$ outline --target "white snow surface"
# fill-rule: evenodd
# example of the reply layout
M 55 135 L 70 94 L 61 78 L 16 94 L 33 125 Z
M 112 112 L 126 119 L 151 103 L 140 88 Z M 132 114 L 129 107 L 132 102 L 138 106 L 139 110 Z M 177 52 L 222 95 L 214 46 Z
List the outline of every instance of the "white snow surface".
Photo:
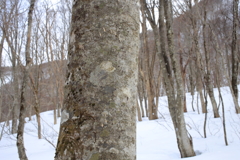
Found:
M 185 114 L 186 126 L 190 135 L 192 136 L 194 148 L 197 155 L 198 156 L 187 158 L 187 160 L 240 160 L 240 115 L 236 114 L 231 94 L 227 86 L 220 89 L 221 91 L 225 107 L 227 135 L 229 145 L 225 146 L 222 121 L 222 112 L 221 105 L 219 110 L 221 115 L 221 118 L 213 118 L 213 114 L 210 99 L 208 99 L 208 117 L 206 130 L 207 132 L 207 138 L 203 138 L 203 134 L 204 114 L 200 113 L 199 115 L 197 112 L 197 96 L 195 95 L 193 104 L 196 111 L 194 112 L 191 105 L 192 99 L 191 95 L 187 92 L 187 104 L 188 112 Z M 159 119 L 150 121 L 144 117 L 142 122 L 137 122 L 137 160 L 180 160 L 181 158 L 178 149 L 174 130 L 167 106 L 167 97 L 159 97 Z M 43 137 L 40 141 L 37 136 L 37 124 L 35 116 L 32 117 L 32 121 L 30 121 L 26 118 L 27 122 L 25 126 L 24 141 L 27 155 L 29 160 L 54 160 L 55 149 L 51 144 L 51 143 L 56 146 L 58 133 L 59 129 L 60 119 L 59 117 L 57 126 L 53 124 L 53 111 L 41 113 L 42 133 Z M 2 139 L 0 142 L 0 160 L 19 160 L 16 145 L 16 134 L 10 136 L 8 127 L 5 127 Z M 219 99 L 217 89 L 214 90 L 217 102 L 219 105 Z M 0 130 L 1 132 L 4 123 L 1 123 Z

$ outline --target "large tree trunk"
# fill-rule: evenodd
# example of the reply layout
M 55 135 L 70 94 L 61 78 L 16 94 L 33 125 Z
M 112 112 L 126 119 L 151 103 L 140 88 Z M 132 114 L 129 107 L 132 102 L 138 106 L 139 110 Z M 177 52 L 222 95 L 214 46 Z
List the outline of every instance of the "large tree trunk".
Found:
M 239 0 L 233 0 L 233 24 L 232 41 L 232 86 L 234 94 L 235 97 L 238 102 L 238 87 L 237 89 L 238 81 L 237 82 L 238 77 L 239 64 L 238 55 L 238 47 L 237 43 L 238 39 L 237 37 L 238 27 L 238 8 Z M 238 106 L 236 109 L 236 113 L 240 113 L 240 110 Z
M 64 105 L 62 110 L 61 123 L 57 147 L 56 149 L 55 160 L 68 160 L 72 159 L 83 160 L 114 160 L 136 160 L 136 119 L 137 79 L 138 75 L 137 56 L 139 49 L 139 23 L 138 0 L 133 0 L 129 1 L 123 0 L 114 1 L 110 0 L 93 0 L 89 1 L 83 0 L 74 1 L 72 13 L 72 21 L 70 35 L 70 40 L 68 56 L 69 60 L 67 70 L 67 77 L 65 85 L 65 90 Z
M 30 65 L 32 62 L 30 55 L 30 47 L 31 39 L 32 21 L 32 16 L 34 8 L 35 2 L 35 0 L 31 0 L 28 15 L 28 22 L 27 37 L 26 46 L 25 57 L 26 65 L 24 68 L 23 78 L 21 92 L 20 102 L 20 106 L 19 123 L 17 133 L 17 145 L 19 157 L 20 160 L 26 160 L 28 159 L 25 151 L 24 143 L 24 139 L 23 135 L 24 131 L 25 117 L 26 107 L 25 93 L 28 82 L 28 75 Z

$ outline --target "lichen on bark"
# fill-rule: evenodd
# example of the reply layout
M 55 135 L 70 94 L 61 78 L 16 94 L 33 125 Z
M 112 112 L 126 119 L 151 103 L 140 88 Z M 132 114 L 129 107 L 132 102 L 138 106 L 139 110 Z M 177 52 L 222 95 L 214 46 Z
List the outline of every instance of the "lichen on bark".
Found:
M 70 159 L 87 160 L 132 160 L 136 159 L 136 128 L 135 119 L 137 84 L 137 54 L 139 50 L 139 45 L 138 0 L 133 0 L 129 1 L 123 0 L 114 1 L 110 0 L 79 0 L 74 2 L 72 14 L 72 21 L 70 35 L 70 41 L 68 55 L 68 64 L 65 91 L 64 104 L 59 136 L 55 157 L 55 160 L 66 160 Z

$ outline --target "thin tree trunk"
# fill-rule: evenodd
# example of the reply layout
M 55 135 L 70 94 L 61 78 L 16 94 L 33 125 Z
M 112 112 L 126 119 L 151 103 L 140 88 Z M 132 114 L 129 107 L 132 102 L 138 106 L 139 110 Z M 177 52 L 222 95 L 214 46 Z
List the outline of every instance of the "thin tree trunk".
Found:
M 235 97 L 233 88 L 230 77 L 228 75 L 226 70 L 224 68 L 223 71 L 224 72 L 223 75 L 226 75 L 226 78 L 228 82 L 230 91 L 232 95 L 233 100 L 236 112 L 236 113 L 240 113 L 240 108 L 236 97 Z M 216 44 L 214 44 L 216 52 L 220 55 L 221 59 L 221 63 L 224 64 L 228 64 L 224 61 L 226 61 L 225 57 L 224 59 L 222 53 L 218 45 L 218 43 Z M 212 28 L 211 27 L 211 31 L 215 39 L 218 39 L 215 37 L 217 37 L 214 33 Z
M 41 129 L 41 120 L 39 108 L 40 104 L 39 106 L 38 90 L 37 85 L 35 85 L 33 79 L 31 75 L 29 73 L 29 77 L 32 85 L 34 96 L 35 101 L 34 108 L 37 120 L 38 128 L 38 138 L 40 139 L 42 138 Z
M 150 55 L 148 46 L 147 29 L 146 18 L 143 14 L 142 32 L 143 40 L 143 48 L 145 63 L 144 67 L 145 66 L 143 70 L 144 70 L 142 76 L 143 74 L 144 81 L 146 88 L 148 103 L 148 116 L 149 120 L 159 119 L 158 118 L 158 108 L 155 103 L 154 99 L 155 95 L 154 88 L 154 75 L 153 77 L 154 58 L 150 63 Z M 142 14 L 143 12 L 144 14 L 143 8 L 142 9 Z
M 145 90 L 145 87 L 143 83 L 142 82 L 143 92 L 144 103 L 145 109 L 146 117 L 149 117 L 148 109 L 147 98 L 146 94 L 147 94 Z
M 14 94 L 13 98 L 14 98 L 13 102 L 12 117 L 12 134 L 18 133 L 17 132 L 17 118 L 18 120 L 17 116 L 19 107 L 19 104 L 18 99 L 19 101 L 18 95 L 19 97 L 18 92 L 18 84 L 19 86 L 18 81 L 17 74 L 16 59 L 16 55 L 13 53 L 14 56 L 13 56 L 12 60 L 14 64 L 12 67 L 13 71 L 13 80 Z
M 2 70 L 1 71 L 2 65 L 2 56 L 3 46 L 5 39 L 5 34 L 3 31 L 3 33 L 0 44 L 0 84 L 2 87 L 3 83 Z M 0 91 L 0 119 L 1 121 L 2 111 L 2 88 Z
M 190 73 L 189 77 L 191 94 L 192 98 L 192 104 L 191 102 L 193 111 L 195 111 L 194 106 L 194 100 L 195 90 L 195 86 L 194 82 L 193 77 L 195 74 L 193 64 L 192 60 L 190 63 Z M 198 102 L 198 97 L 197 100 Z M 198 110 L 199 112 L 199 109 Z
M 204 134 L 204 138 L 207 138 L 206 128 L 207 122 L 207 118 L 208 112 L 205 113 L 204 124 L 203 128 Z M 208 102 L 207 97 L 207 93 L 205 89 L 204 90 L 205 105 L 207 110 L 207 104 Z
M 201 57 L 199 49 L 199 47 L 198 42 L 199 44 L 198 37 L 197 23 L 198 15 L 198 0 L 194 0 L 195 6 L 195 15 L 193 12 L 191 20 L 193 33 L 193 45 L 192 43 L 193 48 L 193 52 L 195 52 L 196 56 L 196 73 L 197 77 L 196 81 L 197 91 L 199 93 L 202 109 L 202 113 L 206 113 L 207 112 L 203 96 L 202 89 L 203 88 L 202 79 L 203 71 Z M 189 0 L 189 9 L 192 10 L 192 4 L 191 0 Z
M 225 145 L 228 146 L 227 134 L 226 130 L 225 117 L 225 112 L 223 99 L 221 93 L 222 92 L 219 92 L 220 97 L 222 104 L 222 119 L 223 117 L 222 121 L 223 125 L 224 137 Z M 220 88 L 218 89 L 220 90 Z
M 69 61 L 67 71 L 67 77 L 65 89 L 64 105 L 62 111 L 60 131 L 54 160 L 136 160 L 136 113 L 137 85 L 138 71 L 137 60 L 139 49 L 139 23 L 138 0 L 130 0 L 132 1 L 120 0 L 116 1 L 110 0 L 94 0 L 88 1 L 74 1 L 73 4 L 69 49 L 68 55 Z
M 222 106 L 222 122 L 223 126 L 224 138 L 225 145 L 228 146 L 227 134 L 226 130 L 225 115 L 225 109 L 223 100 L 220 87 L 219 74 L 220 67 L 218 66 L 222 66 L 221 62 L 220 60 L 220 65 L 217 64 L 217 68 L 216 79 L 217 85 L 219 96 L 220 102 Z
M 137 111 L 138 121 L 142 121 L 142 119 L 140 107 L 138 103 L 138 101 L 136 102 L 137 106 L 136 105 Z
M 17 133 L 17 145 L 19 157 L 20 160 L 28 160 L 25 150 L 24 143 L 24 139 L 23 135 L 24 131 L 25 117 L 26 106 L 25 101 L 25 93 L 28 81 L 28 71 L 31 63 L 32 63 L 30 55 L 30 48 L 31 38 L 32 20 L 32 14 L 34 9 L 35 1 L 36 0 L 31 0 L 28 15 L 28 21 L 27 38 L 25 55 L 26 61 L 26 65 L 24 68 L 23 78 L 21 92 L 20 102 L 20 106 L 19 123 Z
M 238 11 L 239 0 L 233 0 L 233 23 L 232 40 L 232 83 L 231 81 L 234 94 L 235 97 L 237 102 L 238 102 L 238 86 L 237 88 L 238 82 L 238 73 L 239 69 L 238 50 L 238 44 L 237 46 L 238 39 L 237 35 L 238 31 L 238 23 L 239 25 L 238 15 L 239 9 Z M 236 109 L 236 113 L 240 113 L 240 110 Z
M 216 118 L 220 117 L 218 110 L 216 101 L 214 95 L 212 82 L 210 76 L 210 64 L 209 66 L 210 57 L 206 44 L 206 27 L 207 13 L 206 8 L 207 2 L 205 2 L 204 7 L 204 13 L 203 30 L 203 42 L 205 55 L 206 65 L 206 69 L 205 78 L 204 76 L 207 91 L 211 101 L 214 114 L 214 118 Z
M 54 124 L 57 124 L 57 109 L 59 108 L 58 105 L 59 105 L 58 100 L 58 95 L 59 97 L 58 90 L 58 82 L 56 82 L 56 99 L 54 105 L 55 106 L 54 109 Z
M 195 156 L 195 153 L 193 149 L 192 138 L 188 136 L 188 133 L 186 129 L 184 117 L 183 112 L 184 107 L 184 103 L 183 94 L 185 94 L 184 90 L 183 89 L 183 83 L 182 76 L 180 70 L 180 65 L 178 61 L 176 61 L 176 58 L 174 53 L 173 52 L 173 43 L 172 22 L 172 13 L 171 11 L 172 1 L 166 0 L 161 0 L 161 4 L 159 5 L 164 5 L 164 11 L 166 23 L 166 33 L 167 37 L 168 49 L 170 56 L 172 67 L 173 72 L 176 83 L 176 91 L 172 87 L 172 90 L 168 83 L 168 82 L 165 81 L 168 87 L 167 87 L 170 92 L 168 93 L 169 105 L 169 109 L 173 123 L 175 128 L 175 132 L 177 137 L 178 147 L 182 158 L 187 157 Z M 159 17 L 161 17 L 161 10 L 158 12 L 160 13 Z M 158 22 L 163 24 L 163 19 L 162 18 L 162 22 Z M 174 86 L 173 80 L 172 82 L 172 86 Z M 175 99 L 175 95 L 177 96 Z
M 142 77 L 139 76 L 138 85 L 137 89 L 138 87 L 138 95 L 140 104 L 141 112 L 142 117 L 145 117 L 144 109 L 143 108 L 143 89 L 141 88 L 142 84 L 141 86 L 142 81 Z

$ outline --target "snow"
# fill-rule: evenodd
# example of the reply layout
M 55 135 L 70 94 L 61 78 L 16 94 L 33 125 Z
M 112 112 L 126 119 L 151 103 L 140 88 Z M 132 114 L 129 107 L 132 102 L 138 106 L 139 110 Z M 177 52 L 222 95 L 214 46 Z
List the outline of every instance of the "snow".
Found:
M 206 130 L 207 132 L 207 138 L 203 138 L 203 132 L 204 114 L 198 114 L 197 111 L 197 101 L 196 103 L 197 96 L 194 97 L 194 102 L 195 112 L 192 111 L 191 103 L 192 99 L 191 95 L 187 92 L 187 102 L 188 112 L 185 114 L 186 126 L 193 139 L 194 150 L 198 156 L 187 158 L 187 160 L 227 160 L 225 159 L 234 160 L 240 160 L 240 115 L 235 114 L 234 104 L 228 87 L 222 87 L 221 91 L 224 101 L 225 107 L 227 135 L 229 145 L 225 146 L 222 122 L 222 118 L 213 118 L 213 114 L 211 108 L 210 98 L 208 104 L 208 117 Z M 177 145 L 174 130 L 167 106 L 167 97 L 159 97 L 159 119 L 151 121 L 144 117 L 142 122 L 137 122 L 137 160 L 181 160 Z M 26 120 L 24 139 L 26 151 L 29 160 L 53 160 L 54 158 L 55 150 L 51 143 L 56 145 L 60 122 L 60 118 L 57 125 L 53 125 L 53 111 L 49 111 L 47 112 L 41 113 L 42 122 L 42 131 L 43 137 L 40 141 L 37 137 L 37 123 L 34 116 L 32 121 Z M 2 140 L 0 142 L 0 160 L 19 160 L 16 145 L 16 134 L 12 135 L 8 134 L 8 127 L 6 127 Z M 219 103 L 218 93 L 216 89 L 214 91 L 217 103 Z M 2 124 L 1 122 L 0 131 L 2 131 L 3 122 Z M 221 105 L 220 107 L 220 114 L 222 115 Z

